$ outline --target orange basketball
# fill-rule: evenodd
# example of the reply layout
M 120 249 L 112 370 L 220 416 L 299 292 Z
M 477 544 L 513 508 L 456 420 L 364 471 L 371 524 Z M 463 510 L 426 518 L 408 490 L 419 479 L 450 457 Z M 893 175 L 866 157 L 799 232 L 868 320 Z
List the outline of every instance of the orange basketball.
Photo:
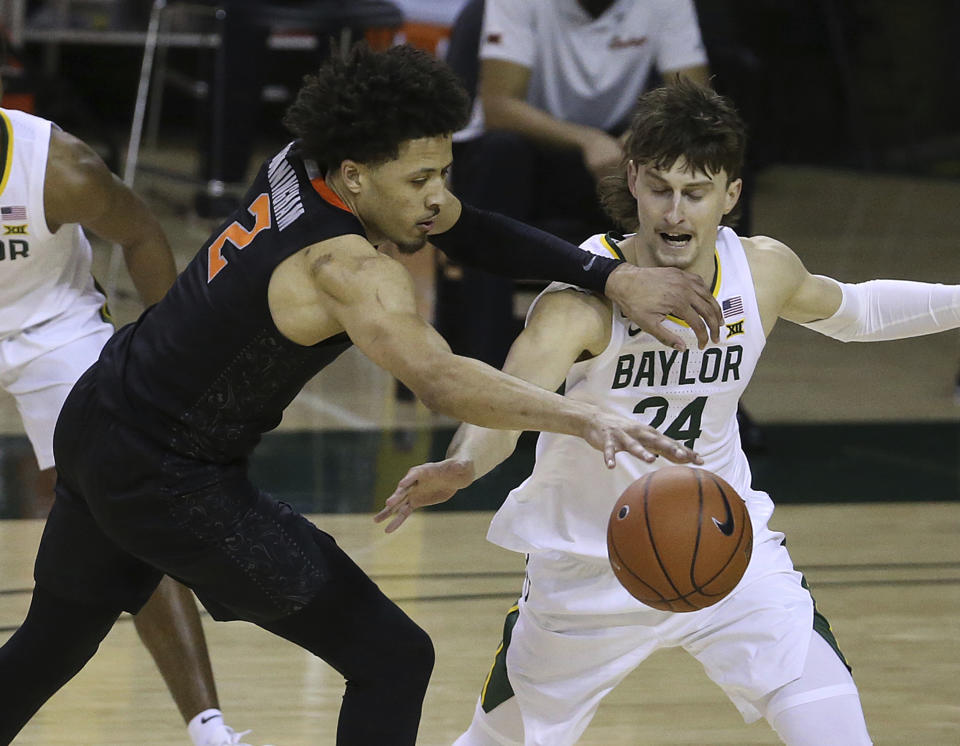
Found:
M 623 586 L 642 603 L 660 610 L 687 612 L 709 607 L 724 598 L 738 583 L 747 567 L 752 551 L 753 533 L 745 503 L 730 485 L 710 471 L 683 466 L 668 466 L 649 473 L 629 486 L 616 503 L 609 519 L 607 536 L 608 554 L 613 571 Z

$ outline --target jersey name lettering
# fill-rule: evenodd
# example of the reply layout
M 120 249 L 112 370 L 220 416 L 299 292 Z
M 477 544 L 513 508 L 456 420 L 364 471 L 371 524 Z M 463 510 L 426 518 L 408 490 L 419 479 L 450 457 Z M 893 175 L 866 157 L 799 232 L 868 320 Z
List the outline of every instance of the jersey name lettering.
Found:
M 26 240 L 18 239 L 11 239 L 7 242 L 0 240 L 0 261 L 8 259 L 12 261 L 18 258 L 27 258 L 29 255 L 29 244 Z
M 743 356 L 743 348 L 737 344 L 724 348 L 713 347 L 705 349 L 698 364 L 690 361 L 690 350 L 680 352 L 676 350 L 647 350 L 640 354 L 624 354 L 619 357 L 611 387 L 613 389 L 644 386 L 688 385 L 698 383 L 726 382 L 730 380 L 740 380 L 740 366 Z
M 296 173 L 291 165 L 286 159 L 287 148 L 282 151 L 272 161 L 268 171 L 268 178 L 278 229 L 282 231 L 304 213 L 300 197 L 300 188 Z

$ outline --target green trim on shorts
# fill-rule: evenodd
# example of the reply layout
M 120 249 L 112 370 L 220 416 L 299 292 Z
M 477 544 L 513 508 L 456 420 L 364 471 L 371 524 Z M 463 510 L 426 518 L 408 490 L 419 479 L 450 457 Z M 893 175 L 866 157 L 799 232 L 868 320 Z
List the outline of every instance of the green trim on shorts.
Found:
M 838 656 L 848 671 L 852 673 L 852 669 L 839 647 L 838 643 L 832 631 L 831 625 L 824 615 L 820 613 L 817 607 L 815 599 L 806 580 L 805 576 L 801 574 L 801 586 L 810 593 L 811 599 L 813 603 L 813 628 L 828 644 Z
M 480 698 L 481 705 L 485 713 L 489 713 L 498 706 L 514 696 L 514 692 L 510 684 L 507 673 L 506 660 L 507 651 L 512 637 L 512 631 L 519 617 L 519 605 L 514 605 L 508 612 L 504 623 L 502 640 L 496 652 L 494 662 L 483 685 Z

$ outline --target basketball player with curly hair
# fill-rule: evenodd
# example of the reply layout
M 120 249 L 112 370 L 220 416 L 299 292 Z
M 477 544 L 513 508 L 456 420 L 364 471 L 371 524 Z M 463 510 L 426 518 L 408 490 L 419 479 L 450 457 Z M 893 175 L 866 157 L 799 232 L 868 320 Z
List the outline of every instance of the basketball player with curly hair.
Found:
M 462 126 L 468 107 L 466 95 L 447 66 L 426 54 L 402 45 L 380 54 L 361 47 L 331 58 L 303 86 L 284 120 L 296 139 L 264 163 L 237 210 L 208 240 L 161 300 L 107 341 L 100 359 L 80 378 L 63 407 L 53 441 L 60 479 L 36 561 L 33 599 L 25 622 L 0 651 L 0 743 L 8 743 L 41 705 L 85 665 L 122 610 L 138 612 L 165 573 L 191 588 L 216 620 L 245 619 L 310 651 L 333 666 L 347 680 L 337 735 L 338 744 L 414 744 L 433 659 L 432 641 L 337 546 L 333 539 L 289 507 L 266 496 L 247 478 L 248 455 L 308 380 L 352 345 L 400 379 L 432 409 L 484 426 L 558 431 L 586 439 L 611 466 L 618 450 L 651 462 L 657 453 L 682 463 L 697 460 L 693 452 L 648 426 L 544 391 L 476 361 L 453 355 L 437 333 L 417 316 L 410 275 L 378 246 L 416 252 L 431 238 L 458 259 L 516 276 L 563 280 L 606 291 L 657 337 L 682 349 L 687 343 L 660 321 L 678 312 L 697 330 L 699 345 L 719 336 L 719 308 L 699 277 L 674 269 L 639 269 L 614 258 L 599 257 L 514 222 L 462 206 L 445 188 L 453 132 Z
M 507 358 L 503 371 L 553 391 L 565 382 L 565 394 L 653 425 L 702 454 L 705 468 L 724 478 L 744 498 L 755 534 L 752 557 L 740 585 L 714 606 L 688 613 L 661 611 L 639 603 L 621 586 L 608 563 L 606 533 L 610 511 L 628 485 L 660 465 L 624 456 L 613 470 L 596 469 L 580 443 L 564 434 L 541 434 L 533 474 L 511 493 L 491 522 L 488 540 L 528 556 L 527 575 L 520 601 L 508 613 L 501 645 L 468 729 L 455 746 L 564 746 L 578 741 L 605 695 L 657 648 L 680 646 L 696 658 L 749 722 L 763 717 L 789 746 L 865 746 L 870 743 L 856 687 L 826 620 L 819 614 L 801 575 L 795 571 L 781 534 L 767 527 L 774 505 L 767 494 L 752 488 L 750 467 L 741 447 L 736 418 L 737 404 L 778 317 L 844 341 L 876 341 L 923 335 L 960 326 L 960 287 L 881 279 L 853 285 L 809 273 L 793 250 L 768 236 L 742 237 L 721 224 L 734 210 L 740 193 L 745 134 L 741 119 L 728 99 L 686 81 L 642 95 L 626 143 L 622 175 L 604 182 L 605 208 L 629 235 L 607 234 L 590 237 L 582 247 L 600 256 L 617 256 L 639 266 L 676 267 L 700 274 L 721 303 L 725 318 L 724 339 L 701 350 L 672 351 L 625 317 L 615 303 L 567 284 L 553 284 L 538 298 Z M 412 468 L 377 517 L 394 531 L 416 507 L 441 502 L 497 465 L 514 450 L 519 433 L 462 425 L 443 461 Z M 689 338 L 692 333 L 674 318 L 673 330 Z

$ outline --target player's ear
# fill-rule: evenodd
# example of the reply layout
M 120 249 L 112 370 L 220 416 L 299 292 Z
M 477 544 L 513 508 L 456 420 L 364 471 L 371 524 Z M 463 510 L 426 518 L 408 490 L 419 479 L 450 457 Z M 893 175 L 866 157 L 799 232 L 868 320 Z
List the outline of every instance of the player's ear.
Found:
M 361 174 L 362 170 L 359 164 L 351 160 L 347 159 L 341 162 L 340 169 L 340 173 L 344 184 L 351 192 L 355 194 L 360 192 L 362 187 L 361 180 L 362 182 Z
M 742 188 L 742 179 L 735 179 L 728 184 L 725 196 L 725 201 L 723 214 L 726 215 L 730 213 L 736 205 L 741 194 Z

